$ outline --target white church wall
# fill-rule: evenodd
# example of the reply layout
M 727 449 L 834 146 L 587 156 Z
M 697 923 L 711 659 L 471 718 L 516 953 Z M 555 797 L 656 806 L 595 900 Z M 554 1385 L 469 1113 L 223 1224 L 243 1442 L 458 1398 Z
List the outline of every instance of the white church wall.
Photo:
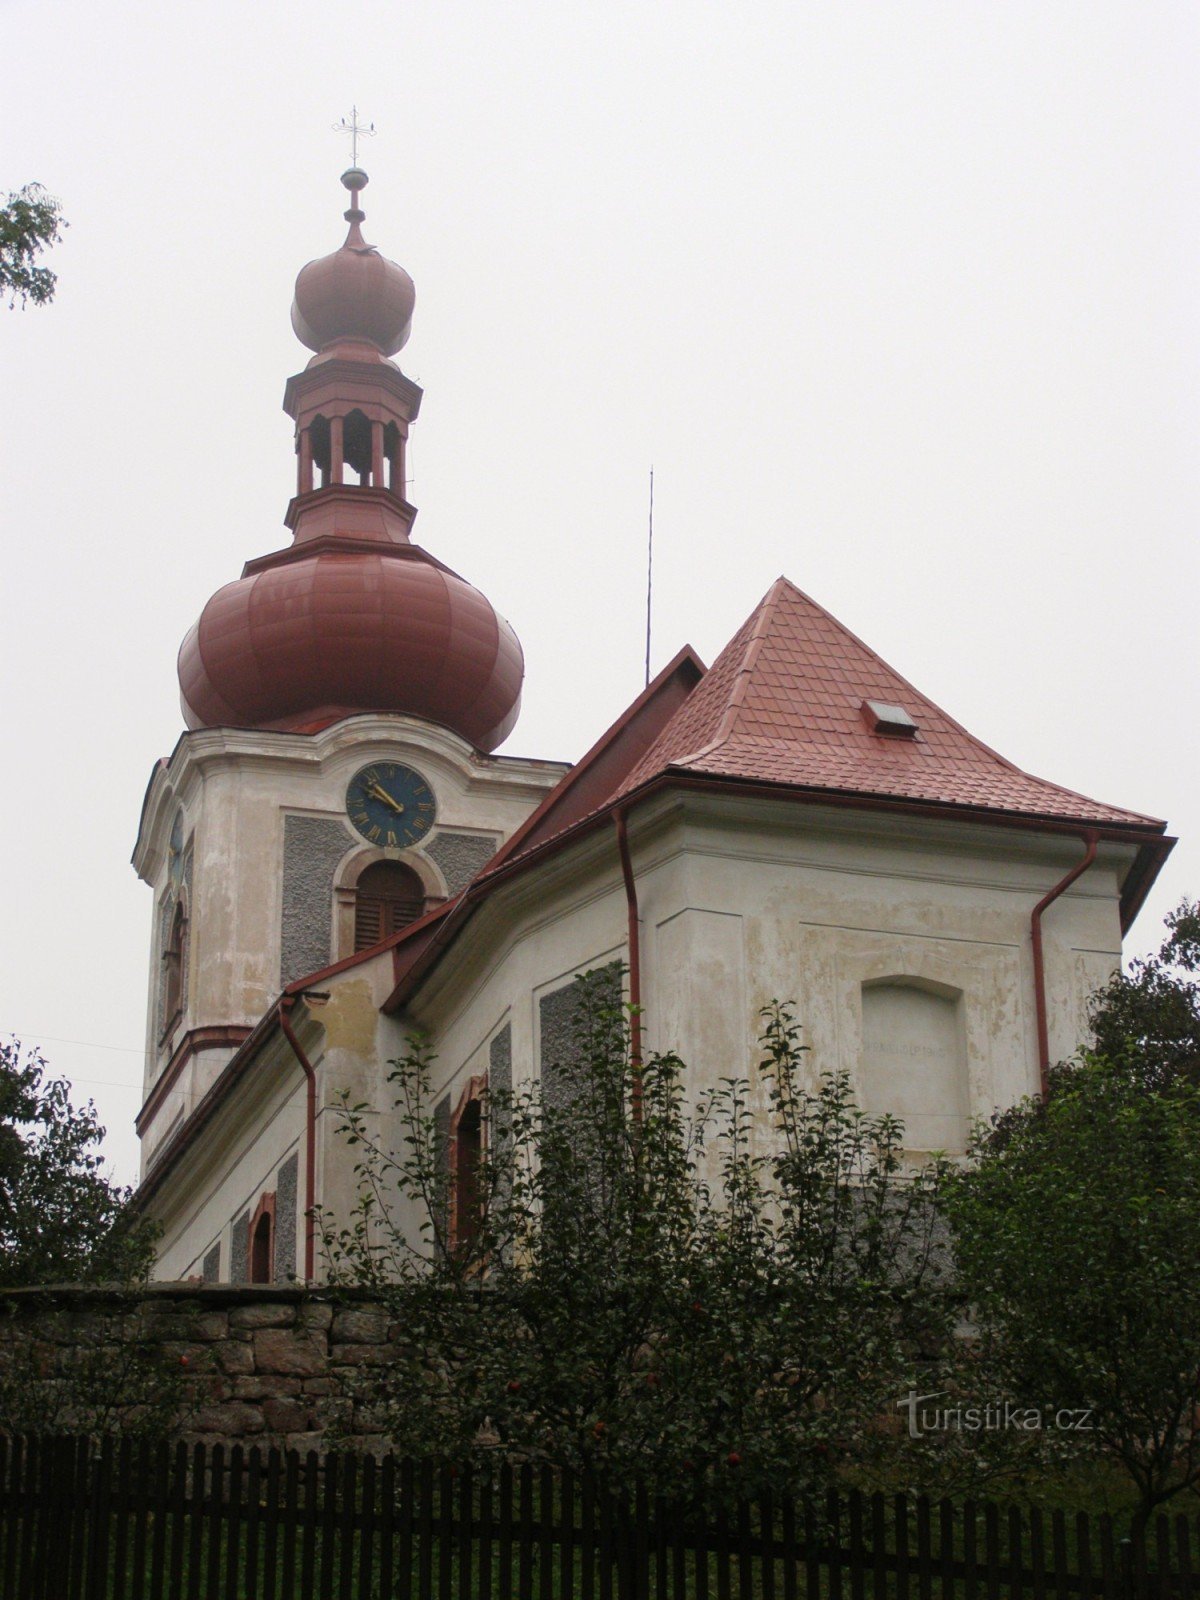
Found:
M 288 1048 L 280 1041 L 257 1066 L 253 1077 L 233 1104 L 216 1116 L 187 1153 L 152 1211 L 163 1227 L 155 1271 L 156 1278 L 169 1280 L 201 1275 L 205 1255 L 220 1244 L 220 1281 L 230 1281 L 239 1251 L 233 1228 L 243 1216 L 253 1216 L 261 1194 L 277 1189 L 276 1177 L 290 1155 L 298 1151 L 303 1162 L 305 1078 Z M 302 1259 L 303 1221 L 303 1177 L 292 1200 L 298 1259 Z
M 643 997 L 648 1048 L 676 1049 L 689 1066 L 689 1092 L 697 1097 L 734 1073 L 754 1077 L 761 1008 L 775 999 L 791 1001 L 804 1028 L 810 1076 L 842 1068 L 869 1109 L 910 1112 L 910 1148 L 962 1147 L 968 1122 L 1037 1089 L 1038 1069 L 1029 918 L 1036 901 L 1078 860 L 1083 845 L 1073 839 L 898 818 L 881 831 L 879 817 L 792 805 L 691 797 L 636 813 L 631 828 L 641 923 Z M 613 836 L 594 836 L 537 880 L 537 893 L 498 895 L 416 1001 L 438 1041 L 437 1094 L 464 1083 L 495 1020 L 511 1007 L 514 1073 L 519 1077 L 537 1067 L 539 998 L 580 971 L 626 954 L 624 895 Z M 1089 993 L 1119 960 L 1119 877 L 1130 857 L 1114 846 L 1044 915 L 1052 1054 L 1066 1055 L 1078 1047 Z M 955 1018 L 952 1031 L 943 1011 L 909 998 L 912 993 L 948 997 Z M 904 1052 L 913 1062 L 913 1082 L 900 1080 Z M 765 1113 L 766 1091 L 756 1081 L 752 1101 Z

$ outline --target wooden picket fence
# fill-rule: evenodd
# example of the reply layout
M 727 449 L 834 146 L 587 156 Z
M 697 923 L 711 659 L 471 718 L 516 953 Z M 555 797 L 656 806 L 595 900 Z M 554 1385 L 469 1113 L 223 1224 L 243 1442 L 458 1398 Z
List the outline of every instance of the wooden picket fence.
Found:
M 716 1511 L 664 1502 L 641 1491 L 624 1500 L 598 1494 L 568 1472 L 503 1467 L 488 1476 L 399 1459 L 269 1450 L 30 1437 L 0 1439 L 0 1600 L 483 1600 L 807 1600 L 1193 1600 L 1200 1600 L 1200 1522 L 1183 1516 L 1157 1518 L 1146 1541 L 1120 1540 L 1110 1518 L 1004 1510 L 992 1504 L 833 1493 L 819 1508 L 765 1495 Z

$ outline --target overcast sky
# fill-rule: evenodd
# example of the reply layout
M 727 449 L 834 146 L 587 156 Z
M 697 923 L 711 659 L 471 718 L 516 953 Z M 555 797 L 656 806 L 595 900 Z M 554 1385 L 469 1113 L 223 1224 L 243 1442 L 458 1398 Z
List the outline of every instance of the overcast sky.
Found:
M 559 0 L 128 4 L 0 0 L 6 59 L 0 194 L 36 179 L 61 197 L 71 229 L 51 260 L 60 282 L 52 308 L 0 313 L 0 506 L 4 537 L 1 1031 L 17 1030 L 100 1106 L 116 1176 L 134 1178 L 152 898 L 128 865 L 149 770 L 180 734 L 175 651 L 209 594 L 281 543 L 295 465 L 282 385 L 307 360 L 287 321 L 296 270 L 340 244 L 348 147 L 330 128 L 355 103 L 379 131 L 365 146 L 367 237 L 413 273 L 419 298 L 403 368 L 427 390 L 411 453 L 418 539 L 483 590 L 514 625 L 526 649 L 525 707 L 508 752 L 576 758 L 641 687 L 648 469 L 655 466 L 656 667 L 688 641 L 710 661 L 780 572 L 815 597 L 967 727 L 1024 767 L 1095 797 L 1166 818 L 1182 840 L 1126 945 L 1132 955 L 1157 945 L 1164 911 L 1200 886 L 1197 688 L 1200 185 L 1197 156 L 1200 6 L 1143 0 L 671 3 Z

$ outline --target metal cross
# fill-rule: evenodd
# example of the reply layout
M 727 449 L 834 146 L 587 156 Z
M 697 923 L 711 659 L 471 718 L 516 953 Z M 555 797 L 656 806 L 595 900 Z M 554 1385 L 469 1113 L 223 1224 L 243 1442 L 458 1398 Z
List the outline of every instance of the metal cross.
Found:
M 336 124 L 332 125 L 334 131 L 350 135 L 352 143 L 352 167 L 358 167 L 357 147 L 358 138 L 374 136 L 376 131 L 374 123 L 364 124 L 359 122 L 357 114 L 357 106 L 352 106 L 352 118 L 348 122 L 344 117 Z

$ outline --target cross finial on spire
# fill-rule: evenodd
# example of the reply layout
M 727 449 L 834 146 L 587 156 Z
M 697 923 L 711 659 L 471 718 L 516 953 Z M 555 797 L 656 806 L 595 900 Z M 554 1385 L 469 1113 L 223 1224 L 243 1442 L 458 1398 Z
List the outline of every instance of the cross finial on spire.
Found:
M 334 131 L 350 135 L 352 143 L 352 168 L 358 168 L 357 146 L 359 137 L 373 137 L 376 131 L 374 123 L 365 124 L 358 121 L 356 104 L 352 109 L 351 119 L 341 118 L 338 123 L 332 125 Z

